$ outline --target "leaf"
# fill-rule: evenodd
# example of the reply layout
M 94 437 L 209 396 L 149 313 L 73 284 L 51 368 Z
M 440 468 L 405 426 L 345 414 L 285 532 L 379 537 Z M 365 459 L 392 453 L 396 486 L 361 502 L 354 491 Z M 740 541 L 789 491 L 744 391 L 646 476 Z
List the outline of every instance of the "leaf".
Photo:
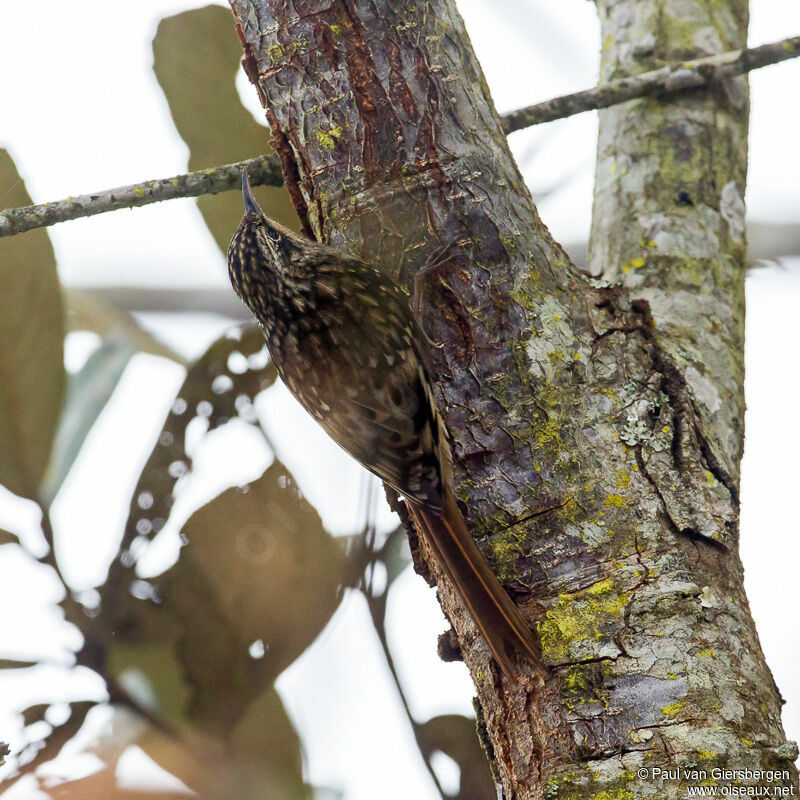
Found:
M 128 363 L 136 350 L 127 338 L 117 335 L 113 335 L 103 340 L 99 348 L 91 354 L 79 372 L 69 377 L 66 396 L 47 471 L 41 485 L 40 496 L 47 506 L 53 501 L 79 453 L 88 434 L 111 397 Z
M 0 670 L 7 669 L 23 669 L 37 666 L 39 662 L 35 661 L 23 661 L 8 659 L 0 659 Z
M 428 753 L 440 751 L 454 760 L 460 768 L 460 786 L 456 800 L 496 800 L 497 794 L 491 775 L 488 762 L 477 737 L 475 720 L 459 715 L 440 715 L 429 720 L 421 726 L 417 734 L 418 741 Z
M 283 800 L 304 800 L 308 794 L 302 780 L 302 759 L 299 739 L 274 688 L 270 687 L 255 699 L 242 714 L 224 741 L 215 741 L 208 737 L 186 735 L 181 742 L 153 729 L 137 743 L 156 763 L 208 800 L 235 798 L 279 798 Z
M 189 169 L 195 170 L 270 153 L 271 134 L 266 127 L 257 123 L 241 102 L 235 83 L 242 54 L 230 10 L 217 6 L 207 6 L 162 19 L 153 43 L 155 73 L 167 99 L 172 116 L 179 133 L 190 149 Z M 198 206 L 220 249 L 225 253 L 231 236 L 243 216 L 242 197 L 235 191 L 198 198 Z M 295 229 L 298 221 L 287 191 L 282 187 L 256 187 L 255 194 L 266 214 Z
M 402 526 L 398 526 L 390 533 L 378 554 L 379 558 L 385 565 L 387 572 L 386 591 L 388 592 L 389 587 L 411 562 L 411 554 L 406 534 Z
M 33 742 L 20 753 L 14 755 L 19 756 L 19 771 L 0 782 L 0 795 L 23 776 L 32 772 L 40 765 L 55 758 L 61 751 L 64 745 L 72 739 L 80 730 L 90 710 L 98 704 L 94 701 L 76 701 L 70 703 L 70 716 L 63 724 L 53 727 L 50 733 L 38 742 Z M 49 704 L 42 704 L 26 710 L 23 715 L 26 720 L 30 718 L 31 722 L 25 721 L 27 725 L 42 718 Z M 44 709 L 39 717 L 40 709 Z
M 40 230 L 0 239 L 0 483 L 14 493 L 35 500 L 38 486 L 46 468 L 61 407 L 65 381 L 63 361 L 64 315 L 53 250 L 46 232 Z M 5 207 L 27 206 L 31 200 L 8 153 L 0 149 L 0 201 Z
M 181 474 L 191 469 L 191 460 L 186 451 L 186 430 L 193 423 L 203 423 L 212 430 L 237 417 L 253 424 L 258 423 L 251 403 L 260 392 L 274 383 L 277 373 L 268 358 L 263 335 L 254 324 L 233 328 L 213 343 L 202 357 L 191 366 L 134 491 L 119 554 L 110 567 L 108 578 L 101 590 L 101 614 L 87 623 L 96 638 L 112 643 L 112 658 L 115 662 L 114 674 L 141 663 L 163 710 L 168 704 L 170 718 L 185 719 L 186 686 L 175 651 L 178 633 L 185 626 L 180 615 L 135 598 L 130 591 L 135 582 L 136 548 L 153 537 L 166 522 L 173 502 L 173 492 Z
M 57 784 L 51 786 L 51 780 L 40 781 L 40 790 L 47 793 L 52 800 L 187 800 L 186 791 L 174 792 L 159 790 L 148 791 L 143 789 L 121 788 L 117 783 L 115 772 L 115 764 L 104 768 L 87 776 Z
M 22 711 L 23 722 L 26 727 L 43 720 L 47 711 L 50 707 L 51 703 L 42 703 L 29 707 Z
M 244 494 L 238 489 L 228 490 L 195 513 L 182 529 L 188 541 L 176 566 L 155 583 L 163 604 L 178 608 L 186 626 L 180 655 L 193 692 L 193 714 L 227 728 L 237 720 L 244 703 L 251 701 L 254 689 L 268 685 L 312 643 L 338 606 L 344 563 L 334 539 L 324 530 L 317 512 L 300 494 L 287 470 L 277 460 Z
M 302 759 L 300 741 L 284 709 L 281 699 L 274 689 L 269 689 L 250 705 L 234 729 L 230 739 L 232 776 L 233 780 L 227 792 L 235 791 L 241 797 L 273 797 L 285 800 L 304 800 L 309 795 L 302 778 Z
M 274 366 L 269 362 L 263 334 L 255 324 L 248 324 L 231 329 L 211 345 L 203 356 L 191 366 L 162 429 L 157 442 L 142 472 L 133 495 L 120 553 L 111 571 L 103 593 L 107 599 L 109 592 L 129 585 L 119 569 L 130 570 L 136 560 L 129 548 L 136 538 L 148 539 L 158 532 L 168 518 L 173 501 L 173 490 L 180 476 L 191 469 L 191 460 L 186 452 L 185 437 L 188 426 L 199 418 L 206 418 L 209 432 L 237 417 L 255 424 L 257 420 L 251 404 L 259 393 L 273 384 L 277 376 Z
M 20 542 L 18 536 L 4 529 L 0 529 L 0 545 L 9 544 L 19 544 Z
M 176 725 L 196 728 L 225 741 L 247 708 L 316 637 L 338 606 L 345 562 L 334 539 L 323 528 L 317 512 L 299 494 L 287 470 L 277 461 L 245 491 L 230 489 L 197 511 L 182 529 L 187 541 L 175 566 L 149 582 L 157 603 L 129 600 L 129 612 L 110 643 L 108 663 L 112 673 L 123 678 L 135 670 L 147 679 L 148 691 L 134 693 L 140 701 Z

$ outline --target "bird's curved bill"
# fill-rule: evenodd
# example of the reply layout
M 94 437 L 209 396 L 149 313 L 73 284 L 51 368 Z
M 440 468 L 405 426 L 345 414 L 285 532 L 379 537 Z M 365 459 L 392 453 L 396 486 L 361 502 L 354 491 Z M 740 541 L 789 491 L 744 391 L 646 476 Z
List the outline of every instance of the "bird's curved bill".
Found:
M 254 212 L 259 214 L 263 214 L 253 195 L 249 180 L 249 176 L 245 168 L 242 173 L 242 191 L 245 210 L 246 213 Z

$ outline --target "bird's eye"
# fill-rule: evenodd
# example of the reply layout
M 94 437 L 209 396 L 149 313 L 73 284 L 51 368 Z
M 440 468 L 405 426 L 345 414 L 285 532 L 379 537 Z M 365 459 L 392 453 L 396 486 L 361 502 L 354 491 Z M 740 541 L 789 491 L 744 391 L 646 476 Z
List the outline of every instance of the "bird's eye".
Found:
M 277 231 L 268 227 L 267 234 L 270 240 L 277 243 L 279 239 L 279 235 Z

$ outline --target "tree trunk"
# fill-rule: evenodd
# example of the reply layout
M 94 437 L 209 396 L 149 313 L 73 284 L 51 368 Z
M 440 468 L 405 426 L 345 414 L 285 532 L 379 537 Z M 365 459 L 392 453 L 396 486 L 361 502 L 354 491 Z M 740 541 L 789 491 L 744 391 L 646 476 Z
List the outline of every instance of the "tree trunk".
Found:
M 780 698 L 763 659 L 744 595 L 737 551 L 738 465 L 742 443 L 743 209 L 747 92 L 743 79 L 679 101 L 637 101 L 603 113 L 591 263 L 602 279 L 582 276 L 545 230 L 515 164 L 460 17 L 451 1 L 232 0 L 249 76 L 259 90 L 297 209 L 308 230 L 377 264 L 410 288 L 432 250 L 455 242 L 451 256 L 418 282 L 422 323 L 433 343 L 440 403 L 454 441 L 455 489 L 470 527 L 499 576 L 537 630 L 551 675 L 543 686 L 530 677 L 513 686 L 502 677 L 466 613 L 427 553 L 422 553 L 474 680 L 487 750 L 506 799 L 549 797 L 627 800 L 640 796 L 685 797 L 688 780 L 653 777 L 655 768 L 689 767 L 712 768 L 788 770 L 776 783 L 789 786 L 796 778 L 780 721 Z M 604 73 L 649 69 L 654 63 L 739 45 L 747 23 L 742 0 L 675 0 L 675 20 L 663 0 L 599 2 L 604 19 Z

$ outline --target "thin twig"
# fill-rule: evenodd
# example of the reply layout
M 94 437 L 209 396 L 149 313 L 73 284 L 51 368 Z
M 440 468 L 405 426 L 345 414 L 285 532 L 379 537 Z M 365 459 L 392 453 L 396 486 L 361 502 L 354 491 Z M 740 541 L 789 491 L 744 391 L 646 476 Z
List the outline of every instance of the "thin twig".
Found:
M 505 114 L 502 118 L 503 131 L 507 134 L 534 125 L 567 117 L 586 111 L 605 108 L 644 96 L 668 94 L 700 87 L 762 67 L 800 56 L 800 35 L 758 47 L 728 52 L 704 58 L 668 65 L 658 69 L 618 80 L 587 90 L 559 97 Z
M 403 689 L 388 642 L 385 625 L 385 617 L 387 608 L 388 592 L 391 585 L 388 580 L 380 596 L 372 593 L 372 580 L 376 563 L 380 560 L 379 552 L 375 550 L 375 525 L 374 521 L 377 483 L 369 482 L 367 489 L 367 498 L 368 508 L 365 527 L 360 535 L 364 556 L 364 562 L 358 587 L 366 599 L 372 622 L 384 655 L 385 660 L 395 684 L 400 701 L 412 730 L 425 767 L 442 799 L 447 797 L 430 760 L 431 752 L 424 742 L 423 735 L 423 726 L 418 723 L 412 713 L 408 699 Z M 369 579 L 365 574 L 369 569 Z
M 282 186 L 283 182 L 280 161 L 276 156 L 271 155 L 188 173 L 169 178 L 153 180 L 89 194 L 76 196 L 53 202 L 0 211 L 0 237 L 13 235 L 65 221 L 91 216 L 124 208 L 138 207 L 170 199 L 192 197 L 223 192 L 240 186 L 242 172 L 246 167 L 252 185 Z
M 555 98 L 503 115 L 501 119 L 506 133 L 591 110 L 609 107 L 638 97 L 673 93 L 702 86 L 800 55 L 800 35 L 773 43 L 675 64 L 572 94 Z M 120 209 L 136 207 L 171 199 L 211 194 L 238 188 L 242 170 L 247 167 L 252 185 L 282 186 L 283 180 L 279 159 L 272 155 L 184 174 L 171 178 L 154 180 L 48 203 L 0 211 L 0 237 L 13 235 L 62 222 Z

